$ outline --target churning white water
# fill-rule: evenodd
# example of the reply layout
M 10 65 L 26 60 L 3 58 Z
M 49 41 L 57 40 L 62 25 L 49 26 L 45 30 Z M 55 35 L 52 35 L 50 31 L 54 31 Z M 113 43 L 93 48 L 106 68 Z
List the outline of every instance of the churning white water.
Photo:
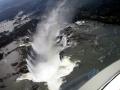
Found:
M 65 48 L 67 47 L 66 41 L 66 37 L 65 39 L 64 37 L 62 41 L 61 39 L 63 46 L 64 47 L 60 47 L 56 45 L 56 36 L 58 36 L 59 32 L 59 30 L 63 29 L 68 22 L 65 19 L 65 12 L 63 15 L 62 12 L 65 9 L 64 6 L 66 2 L 66 0 L 63 0 L 62 2 L 58 4 L 58 6 L 54 9 L 52 10 L 47 19 L 39 23 L 37 27 L 37 32 L 35 36 L 34 37 L 34 41 L 32 42 L 32 46 L 33 50 L 37 53 L 35 60 L 33 60 L 28 54 L 27 64 L 29 71 L 29 73 L 23 75 L 16 80 L 20 80 L 27 79 L 34 81 L 35 82 L 46 82 L 49 90 L 58 90 L 60 89 L 60 85 L 63 83 L 62 78 L 63 77 L 70 74 L 73 70 L 74 66 L 75 68 L 76 63 L 70 61 L 70 57 L 64 57 L 61 61 L 60 58 L 59 53 Z

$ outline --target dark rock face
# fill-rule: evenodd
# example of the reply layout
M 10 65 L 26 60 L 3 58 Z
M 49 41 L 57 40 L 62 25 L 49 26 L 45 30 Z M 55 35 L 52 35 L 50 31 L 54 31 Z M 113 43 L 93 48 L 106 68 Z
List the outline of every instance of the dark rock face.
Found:
M 77 44 L 74 46 L 69 47 L 62 51 L 60 55 L 61 55 L 61 58 L 65 56 L 70 56 L 72 61 L 79 60 L 80 60 L 80 63 L 78 63 L 78 67 L 75 67 L 73 72 L 65 78 L 65 82 L 66 81 L 61 87 L 64 88 L 61 90 L 78 90 L 78 88 L 84 84 L 88 79 L 89 81 L 89 76 L 92 77 L 97 73 L 107 66 L 116 61 L 120 58 L 120 45 L 119 41 L 120 37 L 120 30 L 119 32 L 120 26 L 118 25 L 106 24 L 98 22 L 92 21 L 84 21 L 86 22 L 81 25 L 78 25 L 74 24 L 64 29 L 62 32 L 63 35 L 67 35 L 68 37 L 67 36 L 68 41 L 69 39 L 76 42 Z M 88 72 L 93 72 L 93 76 L 92 74 L 88 74 Z
M 77 25 L 75 25 L 75 28 L 74 27 L 68 27 L 64 29 L 62 32 L 67 36 L 69 41 L 74 41 L 75 40 L 77 43 L 78 41 L 84 41 L 85 40 L 86 41 L 86 40 L 89 40 L 95 37 L 95 35 L 92 34 L 90 34 L 88 32 L 84 33 L 84 32 L 81 32 L 76 29 L 77 28 Z M 81 27 L 85 25 L 82 25 L 80 27 Z M 79 28 L 79 26 L 78 27 Z M 71 35 L 71 34 L 73 34 Z M 86 26 L 85 26 L 86 27 Z M 69 35 L 70 35 L 70 36 Z
M 96 20 L 107 23 L 118 24 L 120 24 L 120 11 L 119 13 L 120 7 L 120 1 L 118 0 L 99 0 L 101 1 L 97 1 L 95 4 L 94 2 L 90 4 L 89 2 L 88 4 L 83 6 L 83 7 L 78 8 L 78 11 L 77 9 L 76 14 L 73 20 L 74 21 L 83 19 Z
M 29 72 L 27 66 L 25 65 L 20 67 L 18 72 L 24 74 L 24 73 L 28 73 Z
M 0 53 L 0 61 L 3 57 L 3 53 Z
M 5 88 L 6 86 L 5 85 L 1 85 L 0 88 Z
M 14 66 L 17 66 L 18 64 L 18 62 L 13 63 L 10 65 Z
M 15 40 L 16 40 L 21 37 L 27 35 L 29 35 L 28 29 L 29 30 L 33 33 L 36 31 L 36 26 L 38 22 L 38 20 L 36 19 L 34 19 L 30 21 L 20 27 L 15 27 L 14 31 L 12 32 L 7 32 L 9 33 L 5 32 L 1 33 L 0 42 L 0 48 L 10 43 Z M 7 34 L 6 35 L 6 33 L 7 33 Z

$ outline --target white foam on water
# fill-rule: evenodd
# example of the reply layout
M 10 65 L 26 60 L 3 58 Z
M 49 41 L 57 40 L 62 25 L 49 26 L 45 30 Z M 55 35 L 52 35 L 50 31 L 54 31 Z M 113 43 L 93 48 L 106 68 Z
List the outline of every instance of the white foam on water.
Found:
M 66 40 L 68 39 L 63 39 L 63 47 L 61 48 L 56 46 L 56 42 L 55 39 L 61 29 L 65 27 L 67 22 L 63 19 L 65 18 L 64 15 L 61 14 L 64 6 L 67 0 L 64 0 L 60 3 L 59 3 L 58 7 L 52 10 L 52 11 L 47 19 L 38 24 L 37 31 L 38 31 L 34 37 L 34 42 L 33 40 L 32 47 L 33 49 L 37 54 L 36 60 L 29 60 L 29 58 L 26 60 L 28 65 L 29 73 L 23 75 L 16 80 L 20 81 L 19 80 L 27 79 L 31 80 L 35 82 L 47 82 L 47 83 L 49 90 L 59 90 L 61 85 L 64 81 L 63 82 L 63 77 L 70 74 L 73 70 L 76 65 L 76 62 L 72 62 L 70 61 L 70 57 L 66 57 L 66 55 L 61 61 L 59 55 L 60 51 L 62 51 L 65 46 L 66 48 Z M 31 63 L 34 62 L 35 64 Z
M 9 31 L 10 32 L 14 30 L 14 24 L 13 26 L 14 21 L 12 20 L 10 21 L 6 21 L 0 22 L 0 33 L 5 31 Z

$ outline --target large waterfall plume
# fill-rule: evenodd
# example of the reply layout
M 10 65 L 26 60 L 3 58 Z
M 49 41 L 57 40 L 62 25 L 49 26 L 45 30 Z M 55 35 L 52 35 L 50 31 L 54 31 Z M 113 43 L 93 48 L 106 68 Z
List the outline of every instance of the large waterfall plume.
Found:
M 27 65 L 29 72 L 30 73 L 24 74 L 16 80 L 20 80 L 27 79 L 31 80 L 35 82 L 46 82 L 48 86 L 49 90 L 59 90 L 61 85 L 63 82 L 62 77 L 63 77 L 70 74 L 73 70 L 74 66 L 75 68 L 76 63 L 69 61 L 70 57 L 64 57 L 61 61 L 60 58 L 59 53 L 65 48 L 67 47 L 66 43 L 66 39 L 64 37 L 61 41 L 63 45 L 62 46 L 57 46 L 56 43 L 56 38 L 59 34 L 59 30 L 63 29 L 69 22 L 68 17 L 65 16 L 68 16 L 68 11 L 69 13 L 68 7 L 67 9 L 65 5 L 67 1 L 68 0 L 60 0 L 56 8 L 53 9 L 49 14 L 47 18 L 39 23 L 37 27 L 37 31 L 35 35 L 34 34 L 34 39 L 32 43 L 32 47 L 33 51 L 29 52 L 31 53 L 31 57 L 29 54 L 27 60 Z M 35 56 L 33 55 L 35 54 Z M 33 57 L 34 56 L 34 59 Z

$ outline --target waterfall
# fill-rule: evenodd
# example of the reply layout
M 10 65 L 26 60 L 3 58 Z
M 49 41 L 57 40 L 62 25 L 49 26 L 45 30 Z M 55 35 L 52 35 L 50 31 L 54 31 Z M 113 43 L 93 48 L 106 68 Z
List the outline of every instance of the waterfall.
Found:
M 65 9 L 64 6 L 67 0 L 62 0 L 58 5 L 58 6 L 51 11 L 47 18 L 38 24 L 37 29 L 37 33 L 34 35 L 34 39 L 32 43 L 32 47 L 33 51 L 29 52 L 32 54 L 30 56 L 29 54 L 27 60 L 27 65 L 29 72 L 30 73 L 24 74 L 16 80 L 20 80 L 27 79 L 31 80 L 34 82 L 46 82 L 49 90 L 59 90 L 62 83 L 64 82 L 62 78 L 63 77 L 70 74 L 73 70 L 74 66 L 75 68 L 76 63 L 70 61 L 70 57 L 65 56 L 61 61 L 60 58 L 59 54 L 65 47 L 66 49 L 66 40 L 68 39 L 64 39 L 62 40 L 63 44 L 63 47 L 60 47 L 56 45 L 56 38 L 59 34 L 59 30 L 63 29 L 68 23 L 66 19 L 65 21 L 66 15 L 64 9 Z M 34 60 L 32 56 L 36 56 L 34 58 Z

